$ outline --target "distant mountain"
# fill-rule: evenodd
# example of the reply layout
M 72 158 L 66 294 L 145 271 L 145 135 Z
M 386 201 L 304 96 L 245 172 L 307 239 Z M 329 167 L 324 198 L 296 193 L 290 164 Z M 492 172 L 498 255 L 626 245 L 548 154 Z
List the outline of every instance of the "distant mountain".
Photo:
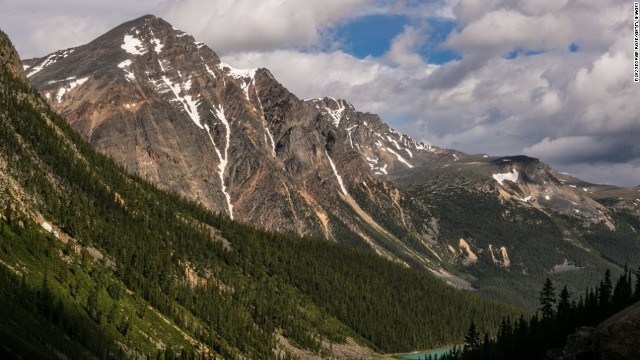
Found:
M 279 83 L 267 69 L 240 70 L 223 63 L 211 49 L 157 17 L 145 16 L 119 26 L 86 45 L 22 62 L 30 81 L 88 142 L 133 172 L 157 184 L 246 223 L 281 232 L 322 237 L 366 249 L 409 266 L 426 269 L 460 288 L 475 288 L 490 295 L 523 304 L 548 274 L 579 288 L 607 267 L 638 266 L 640 259 L 631 255 L 640 252 L 640 192 L 635 189 L 620 189 L 589 184 L 557 172 L 536 159 L 520 156 L 494 157 L 467 154 L 420 143 L 389 128 L 377 115 L 359 112 L 347 101 L 330 98 L 301 100 Z
M 471 319 L 493 331 L 502 315 L 518 316 L 522 311 L 447 286 L 439 280 L 367 252 L 324 240 L 294 237 L 261 230 L 230 220 L 178 195 L 158 189 L 155 185 L 131 174 L 83 140 L 27 81 L 14 48 L 4 33 L 0 32 L 0 315 L 0 359 L 267 359 L 370 358 L 382 353 L 428 348 L 462 341 L 466 327 Z M 77 77 L 59 86 L 70 86 L 61 97 L 78 95 L 94 82 Z M 219 179 L 215 168 L 212 179 Z

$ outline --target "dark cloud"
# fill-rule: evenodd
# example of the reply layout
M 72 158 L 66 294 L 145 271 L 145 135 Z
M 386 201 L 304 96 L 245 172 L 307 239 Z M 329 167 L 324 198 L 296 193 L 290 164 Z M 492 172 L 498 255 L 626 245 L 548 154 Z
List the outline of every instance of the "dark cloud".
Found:
M 607 163 L 615 164 L 620 163 L 626 163 L 640 158 L 640 144 L 638 144 L 638 140 L 640 133 L 631 133 L 614 137 L 592 136 L 579 136 L 559 138 L 555 139 L 547 138 L 532 146 L 524 149 L 525 154 L 540 158 L 546 161 L 565 165 L 572 164 L 584 164 Z

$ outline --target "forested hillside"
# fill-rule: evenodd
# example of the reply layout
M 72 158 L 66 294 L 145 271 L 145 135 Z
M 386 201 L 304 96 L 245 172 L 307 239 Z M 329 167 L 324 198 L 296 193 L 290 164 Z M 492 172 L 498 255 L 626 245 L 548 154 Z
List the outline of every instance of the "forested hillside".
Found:
M 167 358 L 287 358 L 302 354 L 344 358 L 344 350 L 365 358 L 374 352 L 398 352 L 462 342 L 470 319 L 492 331 L 504 315 L 519 316 L 519 310 L 450 288 L 438 280 L 371 254 L 322 240 L 286 236 L 259 230 L 206 210 L 202 206 L 165 191 L 126 172 L 107 157 L 96 152 L 72 130 L 64 119 L 50 109 L 45 100 L 29 85 L 16 64 L 17 55 L 4 34 L 0 33 L 0 204 L 0 341 L 2 358 Z

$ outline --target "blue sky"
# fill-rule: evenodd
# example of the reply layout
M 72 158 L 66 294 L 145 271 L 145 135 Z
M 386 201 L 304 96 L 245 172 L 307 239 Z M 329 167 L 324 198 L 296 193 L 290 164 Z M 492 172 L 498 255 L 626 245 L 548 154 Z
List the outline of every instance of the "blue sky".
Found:
M 400 15 L 373 15 L 359 18 L 337 28 L 335 36 L 343 43 L 343 49 L 347 52 L 361 59 L 368 56 L 379 57 L 388 51 L 394 37 L 401 33 L 408 22 L 408 17 Z
M 358 18 L 344 25 L 337 27 L 335 36 L 342 44 L 344 51 L 358 58 L 375 57 L 380 57 L 390 50 L 393 39 L 402 33 L 406 26 L 414 25 L 412 19 L 405 15 L 383 15 L 379 14 Z M 415 50 L 426 61 L 433 64 L 441 64 L 461 58 L 460 54 L 443 46 L 447 37 L 456 27 L 457 23 L 450 19 L 434 17 L 421 20 L 425 23 L 417 26 L 428 26 L 429 41 Z
M 348 100 L 359 110 L 379 114 L 387 123 L 417 140 L 470 153 L 524 154 L 540 158 L 554 167 L 591 182 L 631 185 L 640 185 L 640 118 L 635 104 L 640 96 L 640 86 L 632 81 L 633 72 L 631 10 L 627 0 L 588 1 L 552 0 L 515 1 L 511 0 L 260 0 L 114 0 L 107 2 L 96 0 L 57 0 L 55 6 L 44 0 L 22 0 L 3 4 L 0 25 L 9 35 L 23 57 L 43 56 L 55 50 L 84 44 L 121 23 L 146 14 L 158 15 L 211 47 L 226 62 L 238 68 L 268 67 L 279 81 L 301 98 L 331 96 Z

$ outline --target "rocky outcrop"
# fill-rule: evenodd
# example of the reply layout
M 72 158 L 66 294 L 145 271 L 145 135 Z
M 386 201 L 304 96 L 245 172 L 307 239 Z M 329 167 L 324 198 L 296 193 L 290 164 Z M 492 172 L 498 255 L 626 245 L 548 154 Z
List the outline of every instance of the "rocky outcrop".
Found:
M 11 41 L 7 35 L 4 32 L 0 31 L 0 63 L 1 63 L 7 66 L 5 68 L 15 76 L 23 77 L 24 75 L 23 68 L 20 61 L 20 58 Z
M 630 306 L 601 323 L 596 329 L 594 337 L 595 341 L 595 351 L 598 359 L 603 360 L 635 360 L 640 359 L 640 301 L 634 305 Z
M 640 302 L 628 307 L 604 321 L 596 327 L 579 327 L 575 332 L 568 336 L 566 346 L 562 349 L 553 349 L 547 352 L 547 358 L 556 360 L 640 360 Z

